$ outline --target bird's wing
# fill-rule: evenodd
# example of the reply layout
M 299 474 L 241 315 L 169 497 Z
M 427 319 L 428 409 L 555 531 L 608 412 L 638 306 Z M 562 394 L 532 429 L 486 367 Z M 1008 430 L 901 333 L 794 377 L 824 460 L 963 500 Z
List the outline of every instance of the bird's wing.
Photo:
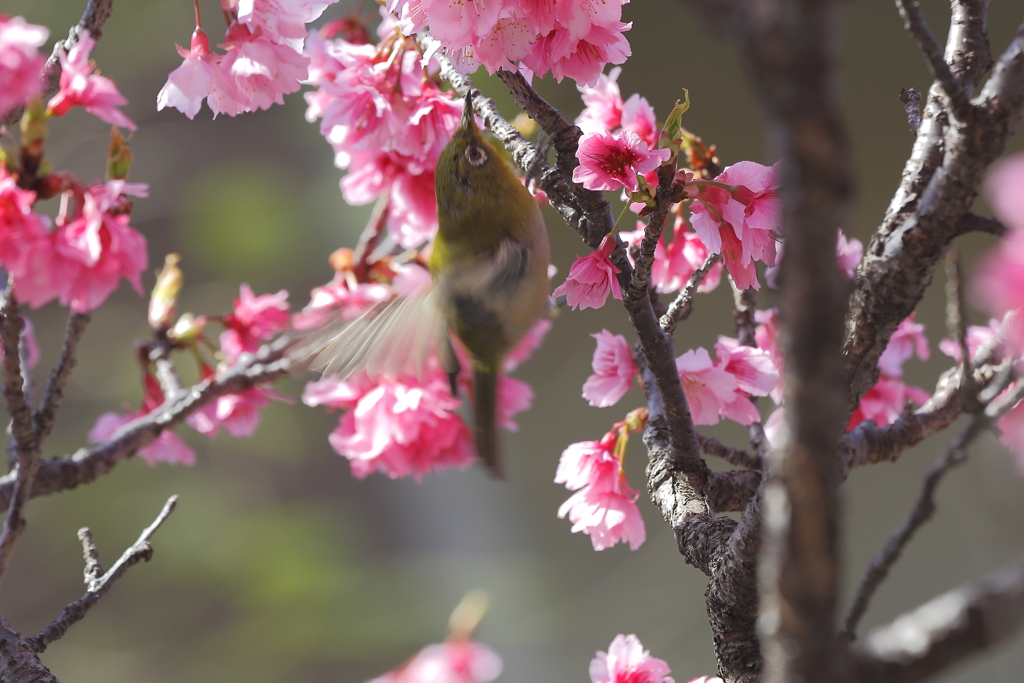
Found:
M 436 357 L 439 344 L 446 336 L 446 326 L 436 304 L 436 289 L 426 288 L 372 307 L 352 321 L 333 321 L 307 335 L 292 348 L 290 355 L 298 361 L 308 363 L 309 368 L 326 376 L 335 376 L 345 379 L 363 370 L 371 377 L 422 376 L 430 360 Z

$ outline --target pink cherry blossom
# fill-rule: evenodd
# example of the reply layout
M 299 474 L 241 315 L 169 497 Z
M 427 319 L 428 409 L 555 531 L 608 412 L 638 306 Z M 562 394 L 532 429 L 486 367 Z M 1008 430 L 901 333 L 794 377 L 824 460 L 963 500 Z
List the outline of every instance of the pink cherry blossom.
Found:
M 264 294 L 256 297 L 247 283 L 240 286 L 240 297 L 234 301 L 234 311 L 223 318 L 228 329 L 221 335 L 221 347 L 226 357 L 227 362 L 233 362 L 241 352 L 253 352 L 257 350 L 261 342 L 269 339 L 288 328 L 290 319 L 289 307 L 287 302 L 288 292 L 284 289 L 275 294 Z
M 863 245 L 861 241 L 855 238 L 847 238 L 841 229 L 837 229 L 838 234 L 837 245 L 837 257 L 840 268 L 845 274 L 848 279 L 853 279 L 856 269 L 860 262 L 863 256 Z
M 650 275 L 657 292 L 666 293 L 680 290 L 685 287 L 693 273 L 702 266 L 711 253 L 695 233 L 687 230 L 686 222 L 680 218 L 676 222 L 673 239 L 667 247 L 663 247 L 664 235 L 656 247 L 655 261 Z M 696 290 L 701 293 L 713 291 L 720 283 L 723 265 L 719 262 L 713 266 Z
M 59 217 L 56 231 L 33 243 L 16 268 L 12 268 L 19 297 L 36 308 L 55 298 L 75 312 L 89 312 L 99 307 L 114 290 L 123 276 L 141 294 L 140 275 L 148 263 L 145 238 L 128 225 L 129 217 L 123 210 L 125 195 L 146 196 L 148 188 L 143 184 L 112 180 L 103 184 L 97 183 L 85 189 L 74 216 L 69 220 L 64 216 Z
M 783 402 L 783 382 L 782 377 L 784 373 L 785 361 L 781 347 L 778 341 L 779 328 L 778 309 L 773 308 L 766 310 L 756 310 L 754 314 L 755 320 L 758 324 L 755 330 L 755 339 L 759 348 L 767 352 L 779 376 L 776 386 L 769 394 L 777 405 Z
M 897 378 L 902 376 L 902 364 L 915 355 L 922 361 L 928 360 L 930 353 L 927 339 L 924 334 L 924 325 L 915 321 L 915 312 L 902 321 L 892 335 L 888 344 L 878 361 L 878 366 L 884 376 Z
M 589 671 L 592 683 L 674 683 L 674 679 L 669 676 L 671 670 L 665 661 L 651 656 L 648 651 L 644 649 L 636 635 L 619 635 L 614 638 L 607 652 L 597 651 L 596 658 L 591 661 Z
M 36 243 L 47 240 L 46 218 L 41 217 L 32 212 L 37 193 L 20 189 L 14 177 L 9 174 L 4 165 L 0 163 L 0 263 L 10 272 L 21 273 L 25 271 L 22 261 L 25 254 Z
M 440 644 L 429 645 L 400 667 L 367 683 L 489 683 L 500 675 L 502 668 L 501 658 L 490 648 L 482 644 L 470 641 L 456 639 Z
M 67 53 L 59 52 L 62 70 L 59 81 L 59 92 L 49 101 L 48 110 L 53 116 L 61 116 L 74 106 L 81 106 L 98 118 L 108 123 L 126 128 L 133 131 L 138 127 L 118 108 L 128 103 L 111 79 L 93 73 L 94 66 L 88 58 L 96 43 L 87 30 L 82 30 L 78 41 Z
M 0 14 L 0 117 L 4 117 L 9 112 L 17 107 L 25 105 L 30 99 L 40 94 L 42 87 L 41 73 L 47 58 L 37 50 L 47 39 L 49 31 L 45 27 L 29 24 L 21 17 L 6 17 Z
M 522 62 L 536 73 L 543 74 L 549 70 L 559 83 L 566 76 L 583 85 L 595 85 L 606 64 L 621 64 L 631 55 L 631 49 L 623 33 L 631 28 L 631 23 L 614 22 L 606 25 L 592 25 L 584 37 L 575 38 L 571 29 L 558 27 L 536 41 L 531 52 L 523 58 Z M 607 2 L 612 6 L 617 3 Z
M 623 103 L 618 85 L 616 81 L 621 72 L 621 67 L 614 67 L 607 75 L 601 74 L 598 78 L 594 86 L 577 85 L 585 106 L 583 112 L 576 118 L 575 123 L 584 133 L 609 133 L 621 125 Z
M 511 373 L 522 363 L 528 359 L 543 342 L 554 323 L 548 318 L 543 318 L 537 322 L 505 357 L 503 367 L 504 373 Z
M 161 110 L 169 106 L 179 110 L 192 120 L 198 112 L 203 101 L 214 92 L 220 93 L 222 98 L 236 100 L 240 98 L 234 83 L 219 66 L 220 55 L 211 54 L 207 34 L 198 26 L 193 33 L 190 51 L 177 46 L 178 52 L 184 60 L 181 66 L 169 74 L 167 81 L 158 94 L 157 99 L 157 109 Z
M 1002 327 L 1001 321 L 994 318 L 989 321 L 988 326 L 969 326 L 966 330 L 966 343 L 970 357 L 974 359 L 981 347 L 989 343 L 998 336 Z M 951 339 L 941 339 L 938 344 L 940 351 L 953 359 L 958 363 L 962 362 L 962 356 L 959 344 Z
M 976 270 L 973 284 L 974 298 L 979 306 L 997 317 L 1001 318 L 1008 313 L 1013 312 L 1007 320 L 1004 343 L 1011 352 L 1024 352 L 1024 228 L 1009 231 L 996 247 L 983 257 Z
M 738 340 L 723 336 L 719 336 L 716 346 L 716 366 L 726 371 L 737 380 L 736 398 L 723 407 L 722 415 L 739 423 L 747 425 L 760 420 L 760 416 L 750 397 L 766 396 L 775 389 L 780 377 L 768 352 L 759 348 L 741 345 Z
M 301 82 L 307 78 L 309 58 L 300 54 L 291 46 L 272 41 L 259 30 L 253 31 L 240 24 L 234 24 L 229 31 L 226 42 L 222 46 L 226 51 L 219 63 L 220 67 L 234 83 L 239 96 L 238 104 L 245 102 L 245 111 L 268 109 L 273 103 L 284 104 L 283 95 L 298 91 Z M 223 102 L 216 107 L 231 116 L 232 111 L 222 109 Z
M 386 284 L 376 283 L 354 283 L 342 272 L 337 272 L 330 283 L 315 288 L 311 291 L 309 304 L 299 313 L 295 314 L 292 323 L 294 328 L 300 330 L 316 329 L 338 315 L 343 320 L 353 320 L 371 307 L 389 300 L 394 296 L 392 288 Z
M 847 426 L 847 430 L 851 430 L 865 420 L 872 420 L 877 426 L 885 426 L 890 424 L 900 417 L 909 402 L 922 405 L 929 400 L 930 394 L 922 389 L 907 385 L 898 379 L 887 377 L 883 375 L 873 387 L 867 391 L 861 399 L 857 408 L 853 413 Z
M 193 449 L 186 444 L 169 429 L 164 429 L 157 438 L 148 445 L 138 450 L 138 455 L 151 466 L 155 466 L 159 462 L 175 465 L 193 466 L 196 461 L 196 455 Z M 141 417 L 144 413 L 122 415 L 114 412 L 101 414 L 87 436 L 91 443 L 101 443 L 113 437 L 121 426 L 128 424 Z
M 222 396 L 191 414 L 186 420 L 189 425 L 212 440 L 222 427 L 232 438 L 247 438 L 252 436 L 259 424 L 261 412 L 269 403 L 268 399 L 277 395 L 262 387 L 252 387 L 242 392 Z
M 306 25 L 318 19 L 326 8 L 338 0 L 237 0 L 238 21 L 254 31 L 258 28 L 273 41 L 288 44 L 296 48 L 307 35 Z
M 647 100 L 638 94 L 633 94 L 625 102 L 622 108 L 621 123 L 623 128 L 634 132 L 652 149 L 657 146 L 659 131 L 654 110 Z
M 722 254 L 726 267 L 740 288 L 759 288 L 754 267 L 754 261 L 762 261 L 771 266 L 776 263 L 775 234 L 779 227 L 780 204 L 776 194 L 778 183 L 775 167 L 766 167 L 747 160 L 729 167 L 712 184 L 695 184 L 696 200 L 691 204 L 692 226 L 710 251 Z M 729 190 L 719 187 L 720 183 L 733 188 Z
M 375 385 L 364 378 L 343 382 L 332 377 L 307 386 L 302 399 L 308 405 L 320 404 L 348 409 L 328 439 L 335 451 L 349 459 L 354 477 L 363 478 L 378 470 L 393 478 L 411 476 L 418 480 L 430 472 L 454 467 L 466 468 L 476 459 L 472 435 L 458 415 L 460 400 L 451 395 L 446 374 L 439 371 L 422 381 L 408 378 L 401 381 L 382 378 Z M 336 389 L 325 389 L 324 385 L 336 384 Z
M 638 185 L 636 177 L 638 173 L 644 173 L 654 170 L 670 156 L 671 152 L 667 149 L 649 150 L 648 145 L 633 130 L 624 130 L 614 135 L 597 133 L 585 134 L 580 139 L 577 154 L 580 164 L 573 172 L 573 180 L 592 190 L 611 190 L 623 186 L 627 192 L 636 192 Z
M 583 385 L 583 396 L 593 407 L 608 407 L 618 402 L 631 386 L 633 378 L 637 373 L 633 360 L 630 346 L 623 336 L 613 334 L 606 330 L 591 335 L 597 343 L 592 362 L 593 373 Z
M 994 164 L 985 185 L 985 193 L 997 216 L 1010 227 L 1016 229 L 1024 229 L 1024 153 L 1019 153 L 1005 158 Z
M 715 676 L 707 676 L 705 675 L 691 680 L 689 683 L 724 683 L 723 679 L 719 677 Z
M 718 422 L 723 408 L 734 401 L 739 384 L 735 377 L 722 368 L 715 366 L 705 348 L 698 348 L 687 352 L 676 359 L 676 364 L 694 423 L 698 425 L 712 425 Z
M 515 415 L 530 408 L 535 394 L 529 384 L 519 379 L 500 374 L 498 381 L 497 390 L 496 424 L 500 427 L 509 431 L 518 431 L 518 425 L 514 419 Z
M 571 531 L 575 533 L 581 531 L 589 535 L 595 550 L 603 550 L 621 541 L 629 543 L 632 550 L 636 550 L 645 540 L 645 528 L 636 503 L 639 494 L 629 486 L 621 467 L 621 461 L 613 451 L 617 438 L 616 429 L 604 436 L 600 442 L 582 442 L 570 445 L 561 455 L 554 483 L 563 483 L 568 489 L 577 491 L 559 507 L 558 518 L 568 517 L 574 524 Z
M 615 246 L 616 242 L 613 236 L 608 235 L 602 241 L 598 249 L 585 257 L 577 257 L 577 261 L 571 266 L 566 281 L 552 292 L 552 296 L 556 298 L 564 296 L 572 309 L 600 308 L 604 305 L 610 293 L 615 299 L 622 300 L 622 293 L 615 276 L 620 270 L 610 262 L 609 257 Z

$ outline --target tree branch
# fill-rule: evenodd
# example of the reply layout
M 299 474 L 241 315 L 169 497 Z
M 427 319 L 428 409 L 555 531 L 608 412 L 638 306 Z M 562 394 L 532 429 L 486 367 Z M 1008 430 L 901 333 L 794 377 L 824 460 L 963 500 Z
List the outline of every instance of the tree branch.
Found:
M 77 363 L 77 347 L 92 316 L 87 313 L 71 313 L 66 324 L 65 335 L 59 359 L 51 373 L 38 408 L 32 415 L 37 442 L 37 447 L 41 450 L 53 428 L 56 413 L 63 398 L 63 389 Z
M 944 58 L 942 51 L 935 37 L 928 26 L 917 0 L 897 0 L 896 3 L 900 14 L 904 21 L 904 27 L 914 38 L 925 57 L 932 74 L 949 99 L 952 110 L 958 119 L 964 120 L 968 115 L 972 106 Z
M 39 660 L 37 654 L 28 643 L 26 639 L 13 629 L 4 617 L 0 615 L 0 667 L 0 679 L 5 683 L 61 683 Z
M 721 255 L 717 253 L 711 253 L 700 268 L 693 272 L 685 287 L 679 293 L 670 305 L 667 312 L 661 317 L 660 322 L 661 327 L 668 335 L 672 335 L 678 323 L 688 318 L 692 310 L 693 299 L 698 289 L 709 272 L 721 259 Z
M 98 553 L 88 528 L 80 529 L 78 535 L 83 545 L 83 552 L 86 563 L 85 571 L 86 593 L 82 598 L 67 605 L 56 620 L 38 634 L 26 640 L 30 647 L 37 653 L 43 652 L 48 645 L 62 637 L 72 625 L 83 618 L 91 607 L 99 601 L 128 569 L 142 561 L 150 561 L 153 551 L 149 542 L 152 536 L 174 510 L 178 499 L 177 495 L 172 495 L 168 500 L 154 522 L 144 530 L 136 542 L 128 548 L 107 572 L 102 574 L 98 561 Z

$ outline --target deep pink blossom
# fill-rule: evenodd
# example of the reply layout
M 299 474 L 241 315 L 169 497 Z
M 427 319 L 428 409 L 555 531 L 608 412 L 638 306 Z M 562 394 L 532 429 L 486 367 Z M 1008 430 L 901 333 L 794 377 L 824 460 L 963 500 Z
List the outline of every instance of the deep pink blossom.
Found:
M 1019 153 L 1005 158 L 994 164 L 985 184 L 985 194 L 996 215 L 1010 227 L 1015 229 L 1024 230 L 1024 153 Z
M 612 235 L 608 235 L 602 241 L 598 249 L 584 257 L 577 257 L 577 261 L 571 266 L 566 281 L 554 290 L 552 296 L 556 298 L 564 295 L 568 304 L 574 309 L 601 308 L 610 294 L 616 299 L 622 300 L 622 293 L 615 276 L 620 270 L 610 262 L 609 256 L 617 243 Z
M 636 192 L 638 185 L 636 177 L 638 173 L 644 173 L 654 170 L 670 156 L 671 152 L 667 149 L 650 150 L 647 143 L 631 130 L 624 130 L 615 135 L 597 133 L 585 134 L 580 138 L 577 156 L 580 163 L 573 172 L 573 180 L 592 190 L 612 190 L 623 186 L 627 192 Z
M 262 410 L 269 404 L 269 398 L 278 396 L 266 388 L 256 386 L 239 393 L 223 395 L 190 415 L 186 422 L 197 431 L 211 439 L 215 437 L 222 427 L 232 438 L 247 438 L 252 436 L 259 424 Z
M 583 384 L 583 396 L 593 407 L 607 407 L 616 404 L 632 385 L 633 378 L 637 373 L 632 357 L 630 345 L 622 335 L 615 335 L 606 330 L 591 335 L 597 342 L 592 361 L 593 374 Z
M 917 313 L 912 313 L 909 317 L 902 321 L 892 335 L 888 344 L 878 361 L 878 366 L 883 375 L 896 378 L 902 377 L 902 364 L 915 355 L 922 361 L 928 360 L 930 353 L 928 341 L 924 334 L 924 325 L 916 322 L 914 318 Z
M 669 676 L 671 670 L 665 661 L 651 656 L 648 651 L 644 649 L 636 635 L 619 635 L 614 638 L 607 652 L 598 651 L 596 658 L 591 661 L 589 672 L 592 683 L 674 683 L 674 679 Z
M 42 91 L 42 82 L 41 73 L 47 58 L 37 50 L 46 41 L 49 31 L 45 27 L 29 24 L 21 17 L 6 17 L 0 14 L 0 117 L 6 116 L 8 112 L 26 103 Z
M 93 73 L 94 67 L 89 58 L 91 52 L 95 45 L 95 41 L 85 29 L 79 36 L 79 40 L 67 53 L 59 52 L 62 69 L 59 81 L 59 92 L 49 101 L 48 110 L 53 116 L 61 116 L 74 106 L 81 106 L 101 120 L 134 131 L 138 127 L 118 108 L 128 103 L 109 78 Z
M 735 377 L 722 368 L 715 366 L 705 348 L 698 348 L 686 352 L 676 359 L 676 364 L 694 423 L 698 425 L 713 425 L 719 421 L 722 410 L 736 399 L 736 392 L 739 385 Z
M 607 75 L 601 74 L 593 86 L 577 85 L 585 106 L 583 112 L 576 118 L 575 123 L 584 133 L 609 133 L 621 125 L 623 103 L 618 85 L 616 81 L 621 72 L 621 67 L 614 67 Z
M 161 110 L 169 106 L 179 110 L 192 120 L 198 112 L 203 101 L 214 92 L 219 93 L 222 100 L 239 100 L 240 96 L 234 83 L 218 65 L 220 55 L 215 55 L 210 52 L 208 37 L 202 29 L 197 27 L 192 36 L 190 51 L 177 46 L 178 51 L 183 60 L 182 65 L 170 73 L 166 82 L 157 96 L 157 109 Z
M 46 218 L 41 217 L 34 213 L 33 208 L 37 193 L 19 188 L 15 179 L 9 174 L 4 165 L 0 163 L 0 262 L 9 272 L 24 273 L 22 262 L 25 254 L 38 242 L 47 240 Z
M 645 528 L 636 503 L 639 494 L 628 485 L 619 458 L 613 451 L 617 437 L 616 430 L 604 435 L 600 442 L 582 442 L 570 445 L 561 455 L 556 473 L 555 481 L 576 492 L 559 507 L 558 518 L 568 517 L 573 523 L 572 533 L 582 531 L 589 535 L 595 550 L 603 550 L 621 541 L 629 543 L 632 550 L 636 550 L 645 540 Z
M 196 461 L 196 455 L 193 449 L 186 444 L 169 429 L 164 429 L 154 441 L 138 450 L 138 455 L 150 465 L 154 466 L 160 462 L 175 465 L 193 466 Z M 87 436 L 91 443 L 101 443 L 113 437 L 120 427 L 135 420 L 144 414 L 120 414 L 112 412 L 101 414 Z
M 695 271 L 702 267 L 710 253 L 708 249 L 694 232 L 688 230 L 685 220 L 677 219 L 672 240 L 667 247 L 663 247 L 664 236 L 656 248 L 655 261 L 652 269 L 651 278 L 658 292 L 667 293 L 683 289 Z M 723 265 L 719 262 L 713 266 L 696 290 L 701 293 L 707 293 L 717 288 L 720 283 Z
M 482 644 L 470 641 L 453 639 L 440 644 L 429 645 L 400 667 L 367 683 L 489 683 L 500 675 L 502 668 L 501 658 L 490 648 Z
M 347 409 L 328 439 L 335 451 L 349 459 L 353 474 L 360 479 L 378 470 L 393 478 L 412 476 L 418 481 L 427 473 L 452 467 L 465 468 L 476 459 L 472 436 L 457 412 L 461 401 L 451 395 L 446 375 L 439 371 L 422 381 L 410 378 L 401 381 L 382 378 L 375 384 L 362 378 L 345 381 L 329 378 L 308 385 L 302 400 L 308 405 L 325 405 Z
M 780 204 L 777 196 L 778 180 L 775 167 L 766 167 L 747 160 L 729 167 L 711 184 L 694 184 L 697 199 L 691 205 L 691 220 L 694 229 L 710 251 L 722 254 L 726 267 L 741 290 L 750 287 L 760 289 L 753 262 L 762 261 L 771 267 L 776 261 L 775 234 L 779 229 Z M 720 183 L 733 188 L 721 188 Z
M 221 335 L 221 347 L 226 357 L 227 362 L 233 362 L 241 352 L 255 352 L 262 342 L 289 328 L 290 316 L 287 290 L 281 290 L 275 294 L 264 294 L 256 297 L 247 283 L 240 286 L 240 297 L 234 301 L 233 311 L 224 317 L 224 323 L 228 329 Z
M 69 220 L 66 216 L 59 217 L 56 231 L 33 243 L 13 270 L 18 296 L 35 308 L 55 298 L 76 312 L 89 312 L 99 307 L 116 288 L 122 276 L 141 295 L 140 273 L 147 267 L 148 261 L 145 238 L 128 225 L 129 215 L 122 210 L 125 195 L 146 196 L 147 190 L 144 184 L 113 180 L 97 184 L 87 187 L 80 200 L 80 206 Z
M 856 409 L 853 413 L 847 426 L 847 430 L 851 430 L 865 420 L 872 420 L 878 426 L 885 426 L 891 424 L 902 414 L 908 403 L 922 405 L 929 400 L 930 394 L 922 389 L 908 385 L 898 379 L 887 377 L 883 375 L 874 386 L 865 393 Z
M 716 366 L 726 371 L 736 379 L 737 387 L 734 399 L 722 407 L 722 415 L 741 424 L 748 425 L 760 420 L 760 414 L 749 398 L 768 395 L 776 386 L 780 377 L 768 352 L 761 349 L 740 344 L 738 340 L 720 335 L 715 346 L 716 354 Z

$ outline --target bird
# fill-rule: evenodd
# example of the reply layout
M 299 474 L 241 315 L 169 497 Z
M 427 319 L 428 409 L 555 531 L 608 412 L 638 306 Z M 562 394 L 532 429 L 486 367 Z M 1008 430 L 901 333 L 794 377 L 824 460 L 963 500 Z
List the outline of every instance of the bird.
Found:
M 479 458 L 493 475 L 503 477 L 496 425 L 498 381 L 506 355 L 538 321 L 552 310 L 549 292 L 550 247 L 544 217 L 532 194 L 520 181 L 512 165 L 485 139 L 474 118 L 471 91 L 466 97 L 461 122 L 439 156 L 435 174 L 438 227 L 429 258 L 430 285 L 369 310 L 356 320 L 328 326 L 300 343 L 300 355 L 313 357 L 310 369 L 345 378 L 359 371 L 394 376 L 409 372 L 420 375 L 427 360 L 434 354 L 448 373 L 454 394 L 459 365 L 451 340 L 452 334 L 466 351 L 471 365 L 475 444 Z

